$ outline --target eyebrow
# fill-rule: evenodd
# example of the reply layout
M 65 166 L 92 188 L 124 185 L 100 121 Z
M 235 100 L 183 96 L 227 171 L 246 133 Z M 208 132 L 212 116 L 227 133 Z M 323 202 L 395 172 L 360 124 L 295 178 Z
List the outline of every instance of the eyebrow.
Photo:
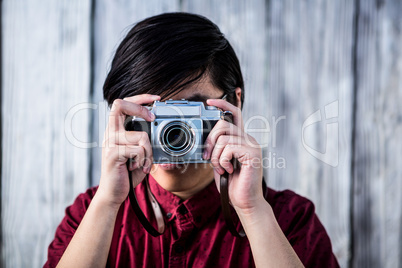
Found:
M 205 102 L 212 97 L 207 96 L 202 94 L 201 94 L 197 93 L 192 96 L 188 98 L 187 99 L 187 100 L 192 101 L 200 101 Z

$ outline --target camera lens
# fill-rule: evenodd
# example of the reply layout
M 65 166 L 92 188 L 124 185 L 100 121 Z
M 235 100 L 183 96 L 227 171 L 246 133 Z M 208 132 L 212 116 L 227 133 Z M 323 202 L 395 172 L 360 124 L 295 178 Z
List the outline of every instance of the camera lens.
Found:
M 166 142 L 168 146 L 172 149 L 177 150 L 179 150 L 186 146 L 186 142 L 188 139 L 186 131 L 183 131 L 183 129 L 178 127 L 173 127 L 175 128 L 171 128 L 167 133 L 166 138 Z
M 190 126 L 184 122 L 180 121 L 173 121 L 165 126 L 161 133 L 160 141 L 163 149 L 166 153 L 175 156 L 181 156 L 189 152 L 193 147 L 195 140 L 194 134 Z

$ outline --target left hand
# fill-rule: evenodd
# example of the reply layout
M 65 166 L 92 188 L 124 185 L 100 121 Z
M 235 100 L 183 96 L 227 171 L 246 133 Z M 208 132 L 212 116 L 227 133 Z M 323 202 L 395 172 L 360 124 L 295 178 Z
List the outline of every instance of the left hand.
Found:
M 229 174 L 229 196 L 231 203 L 235 209 L 243 211 L 252 210 L 264 199 L 262 191 L 262 151 L 260 146 L 253 137 L 244 132 L 241 110 L 237 107 L 224 100 L 218 99 L 209 99 L 206 104 L 217 107 L 225 111 L 230 111 L 233 115 L 233 124 L 223 120 L 218 121 L 206 139 L 204 153 L 204 159 L 210 159 L 214 169 L 214 178 L 219 192 L 220 177 L 226 170 Z M 237 166 L 233 167 L 232 163 L 232 159 L 238 161 Z

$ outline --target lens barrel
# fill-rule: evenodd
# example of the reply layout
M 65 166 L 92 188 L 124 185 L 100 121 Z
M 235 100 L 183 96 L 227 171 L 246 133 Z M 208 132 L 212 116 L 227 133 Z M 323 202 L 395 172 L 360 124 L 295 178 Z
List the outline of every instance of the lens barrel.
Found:
M 159 137 L 162 150 L 166 153 L 173 156 L 182 156 L 188 153 L 193 147 L 195 143 L 195 134 L 191 127 L 185 122 L 181 121 L 173 121 L 169 123 L 162 129 L 160 137 Z

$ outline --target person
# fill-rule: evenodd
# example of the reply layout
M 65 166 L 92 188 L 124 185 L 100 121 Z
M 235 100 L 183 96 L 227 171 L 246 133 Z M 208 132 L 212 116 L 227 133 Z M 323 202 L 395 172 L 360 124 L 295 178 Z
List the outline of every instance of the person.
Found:
M 263 170 L 261 163 L 262 152 L 256 141 L 245 132 L 241 114 L 244 98 L 244 84 L 238 59 L 232 47 L 216 25 L 206 18 L 199 15 L 184 13 L 166 13 L 148 18 L 136 24 L 128 33 L 117 49 L 109 72 L 104 84 L 104 96 L 111 108 L 103 144 L 100 184 L 79 195 L 73 204 L 66 209 L 66 214 L 56 231 L 55 237 L 48 250 L 48 259 L 44 267 L 265 267 L 337 267 L 338 263 L 332 251 L 330 240 L 314 211 L 314 205 L 308 200 L 288 190 L 279 192 L 269 188 L 265 198 L 262 190 Z M 233 123 L 220 119 L 207 137 L 203 157 L 211 163 L 183 164 L 153 164 L 151 143 L 145 132 L 124 130 L 124 120 L 128 115 L 140 117 L 151 123 L 156 117 L 144 106 L 167 99 L 202 101 L 207 105 L 233 112 Z M 161 207 L 166 228 L 162 235 L 154 238 L 143 228 L 133 211 L 127 197 L 130 189 L 128 175 L 131 171 L 135 194 L 147 217 L 152 218 L 146 193 L 145 177 L 147 177 L 150 189 Z M 225 224 L 221 209 L 218 184 L 220 177 L 225 171 L 229 173 L 229 194 L 235 226 L 244 228 L 247 237 L 240 238 L 232 235 Z M 234 168 L 231 159 L 235 159 L 241 164 Z M 126 164 L 129 159 L 134 159 L 127 168 Z

